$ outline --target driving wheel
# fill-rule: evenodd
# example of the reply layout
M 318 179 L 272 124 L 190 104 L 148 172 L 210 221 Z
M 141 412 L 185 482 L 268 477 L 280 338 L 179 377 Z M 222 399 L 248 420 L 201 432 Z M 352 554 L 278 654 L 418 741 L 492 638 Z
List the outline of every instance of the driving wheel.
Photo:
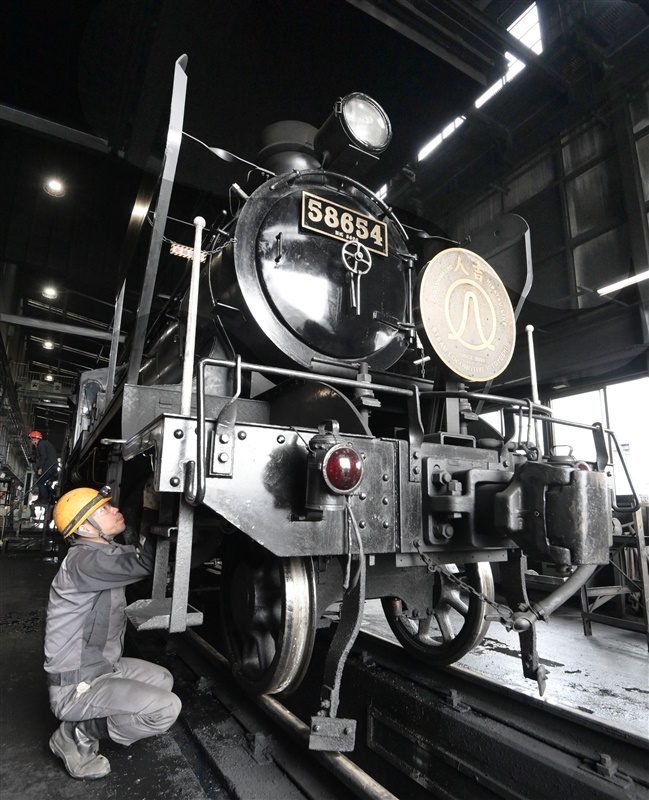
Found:
M 255 694 L 289 692 L 296 689 L 303 677 L 311 657 L 316 626 L 315 576 L 311 558 L 303 557 L 282 558 L 276 556 L 249 538 L 232 536 L 224 551 L 221 584 L 221 619 L 226 652 L 236 681 L 247 691 Z

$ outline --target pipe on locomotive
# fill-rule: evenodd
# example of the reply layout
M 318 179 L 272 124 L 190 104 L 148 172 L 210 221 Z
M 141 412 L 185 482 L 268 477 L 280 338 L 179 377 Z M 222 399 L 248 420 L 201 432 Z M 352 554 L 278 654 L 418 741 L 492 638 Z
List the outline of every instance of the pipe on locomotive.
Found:
M 522 612 L 516 612 L 513 617 L 513 627 L 516 632 L 522 632 L 530 629 L 535 622 L 539 620 L 547 621 L 548 617 L 571 597 L 582 587 L 598 568 L 598 564 L 587 564 L 579 566 L 565 582 L 540 603 L 530 603 L 530 610 Z

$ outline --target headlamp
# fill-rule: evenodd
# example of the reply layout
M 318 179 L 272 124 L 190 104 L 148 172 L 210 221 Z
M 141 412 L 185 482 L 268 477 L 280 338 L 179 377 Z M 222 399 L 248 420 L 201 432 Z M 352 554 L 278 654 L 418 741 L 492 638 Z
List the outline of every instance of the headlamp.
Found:
M 362 93 L 352 93 L 339 101 L 339 113 L 342 124 L 348 136 L 353 144 L 372 153 L 377 154 L 383 152 L 389 144 L 392 135 L 390 122 L 384 111 L 372 98 Z
M 379 154 L 383 152 L 391 141 L 392 131 L 389 119 L 379 104 L 367 95 L 359 92 L 354 92 L 338 100 L 335 104 L 333 112 L 316 133 L 314 139 L 314 150 L 324 168 L 342 172 L 356 178 L 375 162 Z

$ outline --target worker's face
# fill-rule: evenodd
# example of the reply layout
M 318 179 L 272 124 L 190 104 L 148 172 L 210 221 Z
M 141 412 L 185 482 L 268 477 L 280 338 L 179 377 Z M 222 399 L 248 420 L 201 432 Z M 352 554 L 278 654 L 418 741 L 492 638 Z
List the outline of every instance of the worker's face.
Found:
M 91 515 L 106 535 L 116 536 L 124 531 L 126 526 L 124 518 L 118 508 L 110 503 L 106 503 L 98 509 Z
M 37 444 L 39 440 L 37 437 L 30 437 L 30 441 L 32 445 L 37 445 Z

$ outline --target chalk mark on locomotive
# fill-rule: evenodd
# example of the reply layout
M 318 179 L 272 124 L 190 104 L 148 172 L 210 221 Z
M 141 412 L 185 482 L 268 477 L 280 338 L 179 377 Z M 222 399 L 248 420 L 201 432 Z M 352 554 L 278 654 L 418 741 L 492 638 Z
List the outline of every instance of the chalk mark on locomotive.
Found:
M 221 228 L 197 277 L 196 310 L 185 296 L 175 316 L 191 323 L 176 321 L 147 340 L 137 327 L 126 378 L 114 388 L 110 369 L 88 372 L 81 378 L 76 425 L 66 470 L 68 485 L 109 483 L 119 503 L 145 478 L 145 523 L 158 540 L 152 599 L 136 601 L 128 611 L 136 627 L 179 631 L 202 621 L 202 614 L 187 606 L 191 561 L 217 556 L 222 563 L 220 611 L 230 665 L 237 680 L 250 692 L 291 692 L 309 665 L 315 632 L 325 611 L 340 602 L 340 616 L 327 658 L 320 705 L 310 722 L 312 749 L 353 750 L 355 721 L 337 717 L 343 665 L 361 624 L 365 599 L 380 598 L 391 629 L 407 651 L 430 665 L 451 664 L 480 643 L 492 618 L 519 632 L 524 673 L 543 689 L 545 673 L 536 653 L 534 625 L 579 588 L 607 554 L 613 523 L 605 472 L 608 459 L 604 430 L 592 426 L 599 459 L 587 469 L 570 458 L 545 457 L 531 435 L 536 427 L 553 425 L 548 407 L 468 390 L 467 383 L 485 384 L 505 369 L 515 346 L 515 319 L 505 287 L 493 268 L 476 253 L 461 247 L 447 248 L 419 270 L 405 230 L 389 208 L 354 176 L 390 141 L 388 116 L 369 98 L 358 93 L 343 99 L 320 130 L 296 122 L 273 126 L 266 132 L 261 179 L 249 195 L 237 187 L 242 206 Z M 182 58 L 176 65 L 169 136 L 145 283 L 155 276 L 182 126 L 186 77 Z M 526 555 L 558 565 L 570 578 L 541 604 L 530 603 L 525 586 Z M 478 418 L 474 408 L 485 401 L 505 411 L 506 430 L 503 436 Z M 176 340 L 195 336 L 197 359 L 184 368 Z M 436 383 L 421 377 L 421 346 L 438 366 Z M 491 564 L 497 562 L 506 605 L 496 604 Z M 144 288 L 137 324 L 149 319 Z M 170 552 L 174 552 L 172 591 L 168 584 Z

